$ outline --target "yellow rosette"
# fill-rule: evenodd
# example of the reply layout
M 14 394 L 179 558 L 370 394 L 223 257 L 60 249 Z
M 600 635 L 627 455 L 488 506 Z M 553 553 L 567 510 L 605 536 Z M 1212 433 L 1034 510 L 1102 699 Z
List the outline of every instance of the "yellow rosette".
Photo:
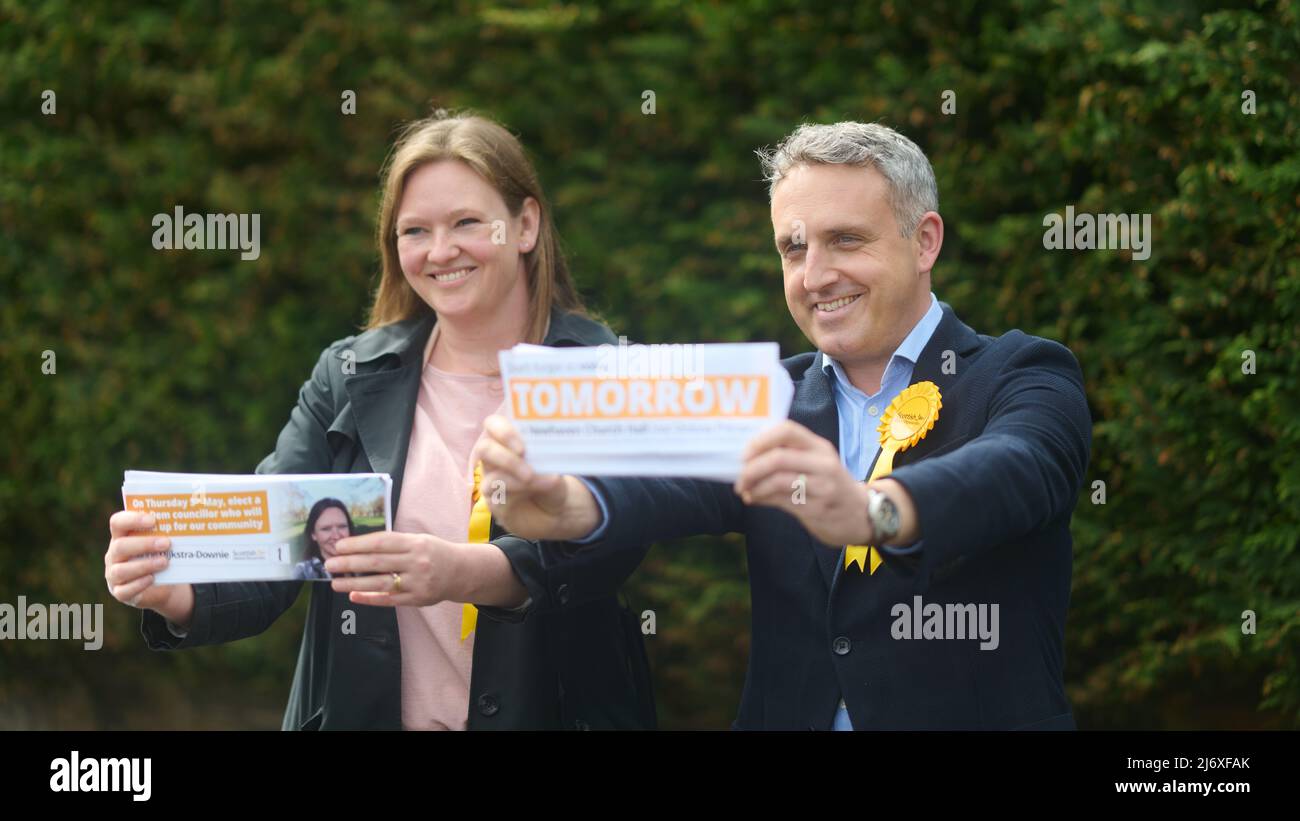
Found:
M 911 385 L 898 394 L 886 409 L 877 430 L 880 436 L 880 452 L 868 482 L 891 473 L 895 455 L 910 448 L 923 439 L 936 423 L 942 403 L 939 388 L 932 382 L 926 381 Z M 870 561 L 870 575 L 874 573 L 883 560 L 875 546 L 859 545 L 848 545 L 845 556 L 845 571 L 855 564 L 863 571 L 869 555 Z
M 475 464 L 471 496 L 472 508 L 469 522 L 468 537 L 470 543 L 485 543 L 489 541 L 491 524 L 491 513 L 486 500 L 480 493 L 482 478 L 482 463 Z M 476 628 L 477 618 L 477 609 L 473 604 L 463 603 L 462 610 L 461 642 L 465 640 Z

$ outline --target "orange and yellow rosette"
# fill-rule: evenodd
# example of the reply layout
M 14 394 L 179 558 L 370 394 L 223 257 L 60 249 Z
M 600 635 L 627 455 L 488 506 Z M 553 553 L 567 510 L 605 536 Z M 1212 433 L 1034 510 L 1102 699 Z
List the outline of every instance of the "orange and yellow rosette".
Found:
M 895 455 L 910 448 L 923 439 L 936 423 L 942 403 L 939 389 L 933 382 L 923 381 L 909 386 L 897 395 L 884 412 L 877 430 L 880 436 L 880 452 L 868 481 L 869 482 L 891 473 Z M 875 546 L 848 545 L 845 554 L 845 571 L 855 564 L 863 571 L 869 555 L 870 563 L 869 573 L 873 574 L 883 560 Z

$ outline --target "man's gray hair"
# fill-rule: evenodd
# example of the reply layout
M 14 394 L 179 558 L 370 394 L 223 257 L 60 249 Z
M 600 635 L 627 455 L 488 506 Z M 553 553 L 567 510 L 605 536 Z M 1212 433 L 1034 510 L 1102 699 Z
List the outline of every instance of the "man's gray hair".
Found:
M 938 192 L 932 166 L 922 150 L 912 141 L 897 131 L 878 124 L 847 121 L 833 124 L 803 124 L 773 149 L 761 149 L 756 152 L 762 163 L 765 178 L 769 183 L 769 199 L 780 181 L 795 167 L 801 165 L 845 165 L 874 168 L 887 180 L 890 203 L 902 237 L 912 237 L 924 213 L 938 210 Z

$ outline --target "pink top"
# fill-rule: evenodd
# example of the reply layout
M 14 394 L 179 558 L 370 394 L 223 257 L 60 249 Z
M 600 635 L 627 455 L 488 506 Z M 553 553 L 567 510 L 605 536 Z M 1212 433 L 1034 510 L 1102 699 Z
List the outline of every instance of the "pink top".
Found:
M 449 373 L 427 364 L 438 334 L 436 326 L 428 344 L 403 477 L 402 490 L 394 519 L 394 529 L 399 532 L 432 534 L 452 542 L 467 542 L 473 478 L 470 456 L 487 416 L 504 408 L 504 396 L 499 377 Z M 463 731 L 467 727 L 471 665 L 475 633 L 460 641 L 462 603 L 444 602 L 428 607 L 395 607 L 400 637 L 402 723 L 406 730 L 450 729 Z

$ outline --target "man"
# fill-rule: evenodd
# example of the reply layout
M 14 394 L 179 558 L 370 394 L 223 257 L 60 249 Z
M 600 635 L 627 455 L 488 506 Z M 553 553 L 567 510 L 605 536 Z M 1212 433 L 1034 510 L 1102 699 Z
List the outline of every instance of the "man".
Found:
M 1061 344 L 1013 331 L 996 338 L 976 334 L 931 293 L 931 272 L 944 240 L 933 170 L 920 148 L 900 134 L 877 124 L 803 125 L 771 152 L 760 152 L 770 184 L 771 214 L 790 315 L 818 350 L 783 361 L 796 385 L 790 420 L 754 438 L 735 486 L 705 481 L 537 476 L 525 463 L 522 442 L 505 418 L 488 419 L 484 481 L 504 481 L 506 501 L 492 512 L 520 536 L 589 542 L 584 551 L 698 533 L 746 532 L 752 602 L 752 650 L 737 729 L 1074 729 L 1061 675 L 1072 556 L 1069 522 L 1088 464 L 1091 422 L 1078 363 Z

